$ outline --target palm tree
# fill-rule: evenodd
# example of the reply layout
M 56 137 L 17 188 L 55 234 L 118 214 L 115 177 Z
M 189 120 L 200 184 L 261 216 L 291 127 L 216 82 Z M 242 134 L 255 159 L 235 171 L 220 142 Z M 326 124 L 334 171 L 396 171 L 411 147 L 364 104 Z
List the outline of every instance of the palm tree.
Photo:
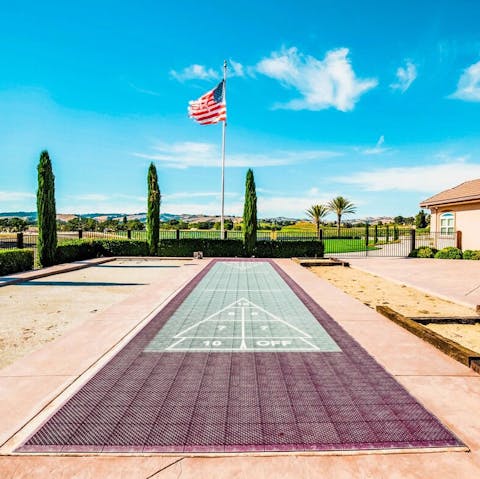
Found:
M 342 196 L 338 196 L 330 201 L 327 205 L 328 210 L 336 214 L 337 216 L 337 236 L 340 237 L 340 228 L 342 215 L 355 213 L 356 209 L 355 205 L 351 202 Z
M 317 238 L 320 239 L 320 230 L 321 220 L 329 213 L 329 209 L 325 206 L 321 204 L 315 204 L 310 207 L 306 212 L 308 216 L 313 222 L 316 226 Z

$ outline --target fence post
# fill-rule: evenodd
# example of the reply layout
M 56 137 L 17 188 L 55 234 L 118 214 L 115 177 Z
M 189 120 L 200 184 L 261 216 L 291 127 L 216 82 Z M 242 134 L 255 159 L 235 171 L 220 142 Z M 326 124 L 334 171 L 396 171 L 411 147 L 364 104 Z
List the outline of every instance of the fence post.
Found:
M 24 247 L 24 243 L 23 232 L 18 232 L 17 235 L 17 248 L 19 249 L 23 249 Z
M 369 239 L 369 226 L 368 222 L 366 222 L 365 227 L 365 245 L 366 251 L 368 251 Z
M 456 231 L 456 246 L 458 249 L 462 249 L 462 232 L 460 231 Z
M 127 239 L 131 239 L 132 235 L 132 233 L 131 229 L 127 229 Z
M 223 239 L 227 239 L 227 235 L 228 231 L 225 229 L 223 233 Z
M 83 235 L 83 231 L 82 229 L 78 229 L 78 238 L 81 239 L 82 239 Z
M 174 230 L 176 231 L 176 239 L 179 240 L 180 238 L 180 230 L 178 229 Z
M 416 234 L 415 229 L 412 228 L 410 231 L 411 241 L 410 248 L 410 252 L 411 252 L 415 249 L 416 243 Z
M 376 245 L 378 242 L 378 226 L 376 223 L 374 226 L 374 244 Z

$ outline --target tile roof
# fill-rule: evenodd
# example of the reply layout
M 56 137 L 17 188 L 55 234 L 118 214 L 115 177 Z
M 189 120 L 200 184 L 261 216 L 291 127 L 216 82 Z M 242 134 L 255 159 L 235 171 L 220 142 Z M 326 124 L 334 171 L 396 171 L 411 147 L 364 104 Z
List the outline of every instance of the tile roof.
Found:
M 463 202 L 475 200 L 480 200 L 480 179 L 477 179 L 468 181 L 449 189 L 443 191 L 431 197 L 426 199 L 420 203 L 420 207 L 427 207 L 435 205 Z

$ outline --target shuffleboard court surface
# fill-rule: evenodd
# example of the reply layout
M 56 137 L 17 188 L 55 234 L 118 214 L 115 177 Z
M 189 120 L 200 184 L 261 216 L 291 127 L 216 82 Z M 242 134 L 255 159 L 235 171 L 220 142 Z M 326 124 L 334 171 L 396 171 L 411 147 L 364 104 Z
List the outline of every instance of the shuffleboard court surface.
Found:
M 200 282 L 158 333 L 145 350 L 150 352 L 161 351 L 314 351 L 334 352 L 341 350 L 321 325 L 285 282 L 268 262 L 217 262 L 206 277 Z
M 19 448 L 17 452 L 140 452 L 203 453 L 277 451 L 337 451 L 461 447 L 462 443 L 418 402 L 355 341 L 297 284 L 271 260 L 219 260 L 213 261 L 172 299 L 127 345 Z

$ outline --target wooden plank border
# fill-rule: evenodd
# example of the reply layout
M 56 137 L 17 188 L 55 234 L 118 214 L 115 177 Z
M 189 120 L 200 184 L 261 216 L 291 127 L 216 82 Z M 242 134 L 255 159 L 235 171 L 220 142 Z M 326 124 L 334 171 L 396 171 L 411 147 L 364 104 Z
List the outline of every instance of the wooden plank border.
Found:
M 375 308 L 379 313 L 386 317 L 435 347 L 459 362 L 479 372 L 480 354 L 470 349 L 465 347 L 454 341 L 444 337 L 409 318 L 395 311 L 389 307 L 380 305 Z

